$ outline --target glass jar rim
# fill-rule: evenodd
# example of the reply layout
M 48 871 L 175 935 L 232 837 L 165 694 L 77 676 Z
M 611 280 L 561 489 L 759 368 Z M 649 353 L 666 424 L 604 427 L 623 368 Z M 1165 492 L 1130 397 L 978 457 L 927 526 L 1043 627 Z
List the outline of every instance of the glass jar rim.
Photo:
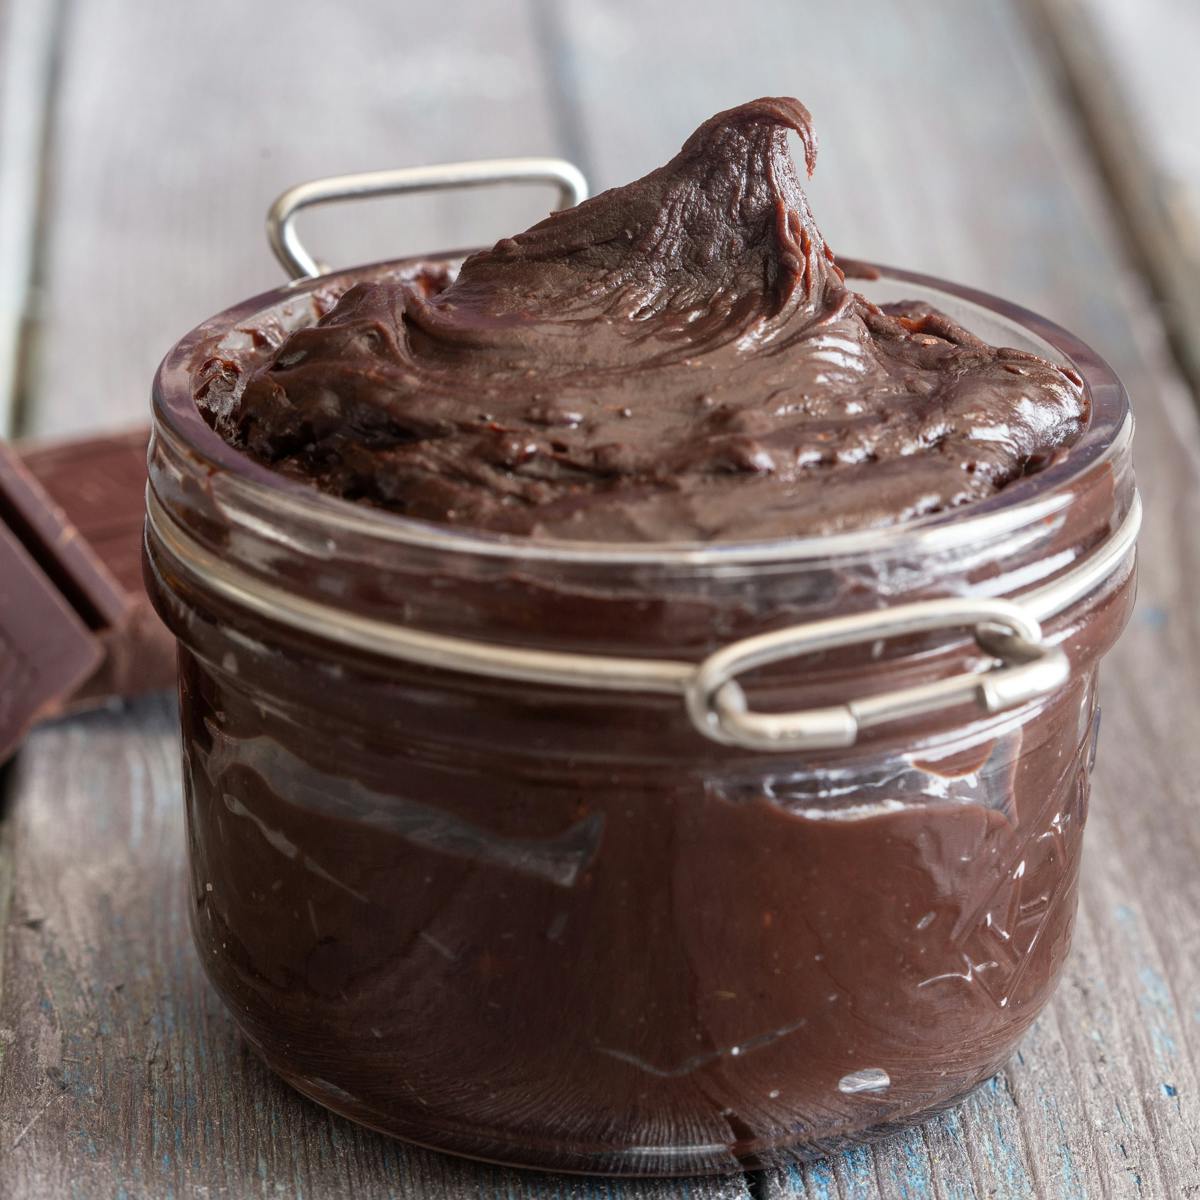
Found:
M 1067 363 L 1081 376 L 1090 398 L 1090 419 L 1082 437 L 1063 459 L 964 509 L 950 509 L 894 525 L 838 533 L 745 541 L 604 543 L 527 538 L 424 521 L 334 496 L 275 471 L 229 444 L 205 419 L 195 401 L 195 374 L 202 360 L 219 355 L 224 338 L 244 336 L 252 321 L 306 300 L 336 296 L 360 282 L 423 265 L 456 266 L 468 252 L 460 251 L 410 257 L 361 266 L 287 284 L 243 301 L 209 318 L 182 338 L 164 357 L 153 383 L 154 434 L 195 459 L 208 475 L 220 474 L 234 496 L 240 490 L 259 507 L 268 499 L 279 513 L 324 527 L 330 535 L 345 531 L 411 547 L 500 560 L 698 567 L 812 561 L 876 552 L 930 554 L 1022 529 L 1055 513 L 1070 500 L 1070 484 L 1127 451 L 1132 436 L 1133 422 L 1128 396 L 1118 377 L 1096 351 L 1064 328 L 1034 312 L 981 291 L 916 272 L 861 263 L 862 283 L 899 283 L 975 308 L 1020 328 L 1026 338 L 1041 343 L 1047 356 Z

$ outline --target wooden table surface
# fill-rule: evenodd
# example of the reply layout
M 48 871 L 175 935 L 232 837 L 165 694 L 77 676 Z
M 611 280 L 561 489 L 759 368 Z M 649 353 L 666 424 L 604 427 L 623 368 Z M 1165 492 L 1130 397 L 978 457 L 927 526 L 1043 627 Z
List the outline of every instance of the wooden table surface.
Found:
M 261 233 L 261 214 L 284 185 L 326 173 L 481 156 L 557 152 L 577 160 L 597 188 L 622 182 L 661 162 L 711 112 L 760 94 L 795 93 L 811 107 L 824 145 L 810 195 L 834 248 L 972 283 L 1043 311 L 1100 347 L 1125 379 L 1137 407 L 1137 463 L 1146 505 L 1138 612 L 1103 674 L 1104 723 L 1074 951 L 1059 994 L 1008 1068 L 953 1113 L 867 1149 L 796 1169 L 726 1179 L 622 1183 L 484 1168 L 400 1145 L 331 1116 L 276 1082 L 247 1051 L 202 976 L 187 935 L 179 768 L 173 701 L 162 697 L 38 729 L 3 776 L 4 816 L 0 829 L 0 1197 L 675 1197 L 1200 1197 L 1200 621 L 1197 616 L 1200 437 L 1193 400 L 1200 295 L 1197 31 L 1192 0 L 962 0 L 718 3 L 707 0 L 455 0 L 454 4 L 92 0 L 0 0 L 0 406 L 21 435 L 59 434 L 144 420 L 151 370 L 170 343 L 203 316 L 279 281 Z M 322 256 L 339 263 L 492 240 L 543 213 L 545 194 L 516 191 L 376 204 L 305 223 Z

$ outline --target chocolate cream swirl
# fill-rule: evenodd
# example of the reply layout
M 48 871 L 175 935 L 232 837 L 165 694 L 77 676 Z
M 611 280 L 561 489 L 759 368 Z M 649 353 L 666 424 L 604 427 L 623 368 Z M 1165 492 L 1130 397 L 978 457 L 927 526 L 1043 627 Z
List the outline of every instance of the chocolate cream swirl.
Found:
M 700 126 L 671 161 L 637 181 L 605 192 L 466 259 L 455 279 L 433 271 L 356 285 L 317 324 L 292 333 L 247 383 L 232 409 L 213 419 L 223 434 L 254 457 L 336 495 L 437 522 L 539 538 L 611 542 L 690 542 L 774 538 L 889 525 L 981 500 L 1065 452 L 1087 423 L 1088 401 L 1075 373 L 1026 352 L 991 346 L 919 302 L 877 306 L 851 288 L 816 226 L 788 148 L 788 131 L 797 133 L 810 175 L 817 145 L 807 110 L 792 98 L 763 98 L 718 114 Z

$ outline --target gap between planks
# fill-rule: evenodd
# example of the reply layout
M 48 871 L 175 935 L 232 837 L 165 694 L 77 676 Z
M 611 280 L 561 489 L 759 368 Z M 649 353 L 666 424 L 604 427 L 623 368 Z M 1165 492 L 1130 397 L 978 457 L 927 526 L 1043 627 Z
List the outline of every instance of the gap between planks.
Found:
M 30 341 L 36 334 L 36 318 L 50 176 L 50 146 L 68 0 L 8 0 L 0 9 L 0 437 L 12 437 L 21 429 Z
M 1150 287 L 1179 367 L 1191 386 L 1194 398 L 1200 398 L 1200 153 L 1183 162 L 1171 154 L 1171 144 L 1195 136 L 1194 125 L 1200 110 L 1200 86 L 1181 89 L 1178 79 L 1196 79 L 1193 67 L 1200 17 L 1181 10 L 1180 0 L 1041 0 L 1021 0 L 1032 31 L 1031 42 L 1041 49 L 1050 76 L 1058 78 L 1097 168 L 1106 185 L 1128 249 Z M 1193 111 L 1177 109 L 1150 77 L 1151 73 L 1175 73 L 1175 86 L 1167 91 L 1190 90 Z M 1136 13 L 1136 38 L 1124 36 L 1132 12 Z M 1178 30 L 1179 18 L 1191 23 Z

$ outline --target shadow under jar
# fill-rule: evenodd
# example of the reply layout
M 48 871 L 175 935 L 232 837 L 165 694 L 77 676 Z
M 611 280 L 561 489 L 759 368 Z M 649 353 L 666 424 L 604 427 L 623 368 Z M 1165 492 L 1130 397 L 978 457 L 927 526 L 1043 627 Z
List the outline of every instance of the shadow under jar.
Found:
M 648 1175 L 717 1172 L 824 1154 L 948 1106 L 998 1070 L 1053 991 L 1070 943 L 1097 714 L 1096 667 L 1126 622 L 1134 594 L 1130 533 L 1137 521 L 1126 394 L 1090 349 L 1041 318 L 968 290 L 893 271 L 862 285 L 872 299 L 924 298 L 986 339 L 1071 363 L 1090 390 L 1091 424 L 1066 458 L 977 505 L 894 528 L 755 545 L 589 546 L 528 542 L 434 526 L 331 498 L 261 467 L 224 443 L 196 410 L 199 387 L 219 406 L 285 331 L 313 320 L 348 286 L 404 263 L 334 274 L 254 299 L 203 324 L 170 353 L 157 378 L 145 568 L 156 606 L 178 639 L 193 931 L 206 970 L 246 1036 L 271 1067 L 303 1093 L 360 1122 L 421 1144 L 499 1162 L 586 1172 Z M 992 713 L 972 701 L 861 726 L 840 749 L 748 748 L 715 740 L 738 713 L 725 688 L 707 737 L 689 715 L 678 680 L 659 691 L 523 680 L 413 661 L 396 651 L 408 630 L 506 648 L 678 663 L 683 674 L 722 647 L 753 634 L 940 597 L 1009 598 L 1042 611 L 1044 641 L 1069 659 L 1069 675 L 1050 693 Z M 994 667 L 999 650 L 962 625 L 877 637 L 756 668 L 738 680 L 755 713 L 821 709 Z M 1100 576 L 1063 597 L 1063 583 L 1108 556 Z

